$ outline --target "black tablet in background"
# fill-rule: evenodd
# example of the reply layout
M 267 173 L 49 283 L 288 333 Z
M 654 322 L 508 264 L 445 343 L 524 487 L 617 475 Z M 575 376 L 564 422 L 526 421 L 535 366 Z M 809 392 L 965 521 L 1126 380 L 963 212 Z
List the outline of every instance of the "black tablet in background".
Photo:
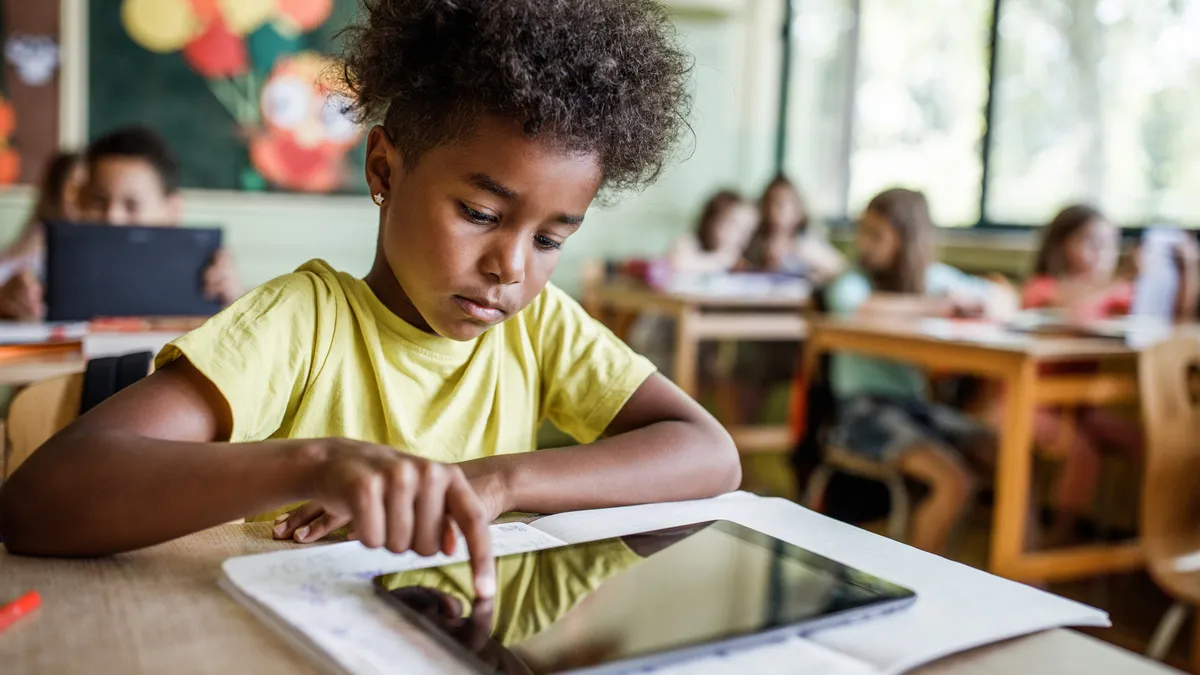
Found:
M 85 321 L 103 317 L 208 316 L 222 310 L 222 303 L 203 297 L 203 273 L 221 246 L 223 233 L 217 228 L 118 226 L 62 222 L 50 222 L 45 225 L 46 239 L 45 297 L 48 321 Z
M 420 627 L 477 674 L 538 675 L 567 672 L 594 675 L 631 672 L 816 631 L 904 608 L 916 600 L 913 591 L 727 520 L 717 521 L 497 558 L 498 593 L 494 601 L 476 601 L 468 562 L 376 576 L 374 589 L 396 610 Z

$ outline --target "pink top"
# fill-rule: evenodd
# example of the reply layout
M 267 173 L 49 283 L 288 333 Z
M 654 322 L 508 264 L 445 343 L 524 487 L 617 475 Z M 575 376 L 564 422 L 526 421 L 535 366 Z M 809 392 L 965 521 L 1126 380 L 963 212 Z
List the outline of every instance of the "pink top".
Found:
M 1085 304 L 1073 308 L 1075 317 L 1084 320 L 1101 319 L 1127 315 L 1131 307 L 1133 296 L 1133 284 L 1129 282 L 1119 282 L 1088 300 Z M 1060 283 L 1059 279 L 1048 276 L 1038 276 L 1029 280 L 1022 289 L 1022 306 L 1027 309 L 1032 309 L 1052 307 L 1057 305 Z
M 1130 310 L 1133 294 L 1133 284 L 1129 282 L 1119 282 L 1109 287 L 1106 291 L 1097 294 L 1081 305 L 1072 308 L 1072 317 L 1077 320 L 1094 320 L 1127 315 Z M 1048 276 L 1038 276 L 1029 280 L 1022 289 L 1022 306 L 1027 309 L 1048 308 L 1058 306 L 1060 279 Z M 1094 373 L 1100 370 L 1100 363 L 1072 362 L 1040 364 L 1038 369 L 1040 373 L 1057 375 Z

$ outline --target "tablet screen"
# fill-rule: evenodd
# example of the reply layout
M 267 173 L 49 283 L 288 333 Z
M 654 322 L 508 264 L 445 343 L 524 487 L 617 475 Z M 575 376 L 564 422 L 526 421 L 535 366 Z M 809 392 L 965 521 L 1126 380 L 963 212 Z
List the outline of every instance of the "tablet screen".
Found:
M 520 673 L 550 673 L 619 662 L 784 629 L 797 633 L 862 613 L 905 604 L 914 596 L 910 591 L 747 528 L 723 520 L 668 530 L 497 558 L 498 594 L 492 602 L 474 602 L 471 573 L 467 563 L 384 575 L 375 580 L 378 590 L 398 609 L 439 638 L 481 672 Z

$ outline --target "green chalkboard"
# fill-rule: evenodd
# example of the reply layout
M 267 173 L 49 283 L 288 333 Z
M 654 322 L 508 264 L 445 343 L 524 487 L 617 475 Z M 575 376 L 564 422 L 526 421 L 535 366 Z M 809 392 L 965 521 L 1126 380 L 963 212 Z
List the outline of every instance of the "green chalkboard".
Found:
M 341 121 L 334 130 L 335 140 L 324 140 L 321 121 L 331 115 L 325 110 L 286 102 L 298 97 L 296 80 L 315 86 L 310 68 L 285 69 L 283 63 L 299 63 L 298 53 L 341 54 L 337 33 L 356 19 L 358 0 L 334 0 L 332 9 L 319 25 L 301 26 L 285 17 L 251 17 L 238 35 L 217 12 L 211 17 L 196 17 L 192 0 L 91 0 L 89 4 L 89 138 L 94 138 L 123 125 L 147 125 L 164 135 L 181 161 L 183 187 L 227 190 L 365 193 L 361 169 L 365 155 L 364 135 Z M 171 29 L 187 26 L 187 40 L 166 30 L 157 31 L 158 23 L 143 22 L 141 34 L 131 30 L 129 5 L 161 3 L 145 14 Z M 292 106 L 278 115 L 284 125 L 272 124 L 271 104 L 259 101 L 275 101 L 277 106 Z M 162 7 L 178 8 L 180 21 L 172 24 L 163 19 Z M 272 87 L 284 69 L 291 72 L 291 86 Z M 308 133 L 283 127 L 309 123 Z M 326 101 L 329 92 L 323 90 L 313 94 Z M 220 7 L 230 3 L 207 3 Z

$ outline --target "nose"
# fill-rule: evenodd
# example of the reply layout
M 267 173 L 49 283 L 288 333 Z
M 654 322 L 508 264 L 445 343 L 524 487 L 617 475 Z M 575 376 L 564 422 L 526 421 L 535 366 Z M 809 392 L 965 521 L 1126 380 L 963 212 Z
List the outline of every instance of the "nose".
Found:
M 485 272 L 503 286 L 518 283 L 524 280 L 527 254 L 533 238 L 518 230 L 505 231 L 501 228 L 494 233 L 485 263 Z

